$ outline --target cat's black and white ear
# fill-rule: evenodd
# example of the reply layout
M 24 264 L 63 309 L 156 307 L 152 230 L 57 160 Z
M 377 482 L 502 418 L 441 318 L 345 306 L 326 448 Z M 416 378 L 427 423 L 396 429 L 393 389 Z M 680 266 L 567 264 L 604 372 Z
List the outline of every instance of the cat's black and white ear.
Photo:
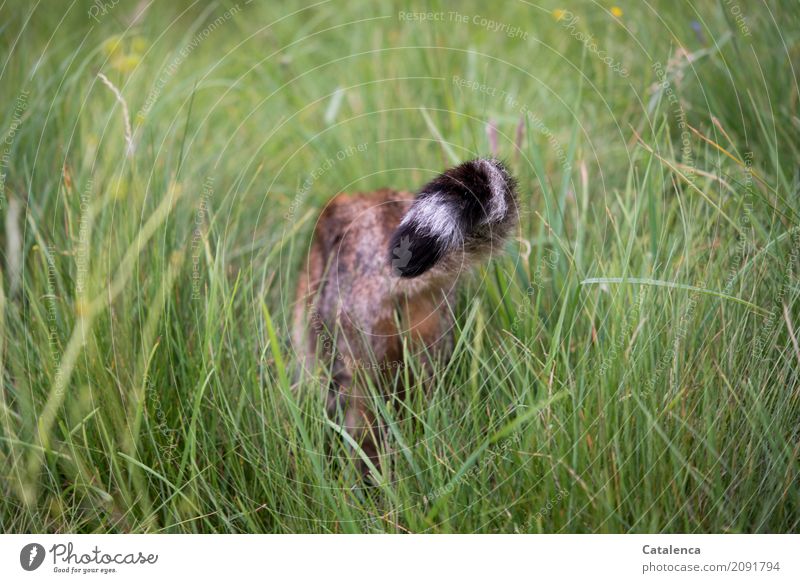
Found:
M 405 278 L 414 278 L 426 272 L 452 252 L 463 250 L 476 257 L 496 246 L 500 246 L 516 222 L 518 216 L 516 186 L 516 181 L 499 160 L 479 158 L 451 168 L 428 183 L 420 190 L 413 204 L 392 236 L 389 247 L 389 259 L 394 275 Z

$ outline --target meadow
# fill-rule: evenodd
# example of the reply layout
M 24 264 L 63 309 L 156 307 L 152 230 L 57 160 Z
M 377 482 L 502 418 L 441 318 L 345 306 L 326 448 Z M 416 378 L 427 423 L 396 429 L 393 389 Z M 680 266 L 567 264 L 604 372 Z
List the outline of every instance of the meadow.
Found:
M 506 2 L 210 2 L 53 2 L 0 2 L 0 188 L 2 271 L 0 300 L 0 532 L 194 532 L 447 533 L 798 532 L 800 523 L 800 136 L 797 70 L 800 60 L 800 6 L 793 0 Z M 298 377 L 290 326 L 296 286 L 317 215 L 334 193 L 385 187 L 413 190 L 450 165 L 481 155 L 500 156 L 519 179 L 521 216 L 518 232 L 501 255 L 465 279 L 456 306 L 455 354 L 436 366 L 431 392 L 411 391 L 406 401 L 373 401 L 390 433 L 387 461 L 371 482 L 361 479 L 346 437 L 326 415 L 319 385 L 324 366 Z M 410 378 L 420 364 L 412 359 L 395 373 Z

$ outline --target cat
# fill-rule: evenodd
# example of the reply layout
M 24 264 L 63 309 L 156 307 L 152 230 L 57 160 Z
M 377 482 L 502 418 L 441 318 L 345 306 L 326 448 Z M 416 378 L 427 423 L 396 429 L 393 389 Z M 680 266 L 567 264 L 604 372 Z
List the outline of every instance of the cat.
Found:
M 450 168 L 423 186 L 416 194 L 388 189 L 335 196 L 323 210 L 316 225 L 306 265 L 299 278 L 294 318 L 294 343 L 302 364 L 310 372 L 319 358 L 330 367 L 331 385 L 324 387 L 329 417 L 338 419 L 373 464 L 378 468 L 383 430 L 377 423 L 367 386 L 367 377 L 387 395 L 403 396 L 406 390 L 403 373 L 404 338 L 409 345 L 405 353 L 414 352 L 427 370 L 431 367 L 430 359 L 446 359 L 453 352 L 452 309 L 459 277 L 500 250 L 518 221 L 517 182 L 499 159 L 479 158 Z

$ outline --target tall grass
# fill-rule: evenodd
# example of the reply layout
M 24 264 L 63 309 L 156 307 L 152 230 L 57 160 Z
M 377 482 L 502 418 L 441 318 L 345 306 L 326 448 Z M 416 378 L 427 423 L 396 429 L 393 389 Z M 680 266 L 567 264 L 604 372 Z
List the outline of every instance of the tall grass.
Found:
M 275 3 L 153 3 L 137 21 L 134 4 L 120 4 L 91 19 L 89 2 L 57 8 L 13 2 L 3 5 L 0 127 L 5 138 L 3 216 L 16 204 L 24 208 L 20 222 L 4 221 L 0 325 L 0 531 L 64 532 L 797 532 L 800 521 L 799 256 L 797 65 L 800 11 L 794 2 L 742 5 L 748 36 L 727 3 L 620 2 L 622 16 L 612 16 L 609 3 L 577 2 L 572 22 L 552 6 L 427 3 L 420 7 L 329 2 L 300 7 Z M 334 193 L 383 187 L 413 189 L 454 161 L 491 152 L 487 123 L 495 125 L 498 149 L 520 180 L 522 221 L 506 253 L 466 280 L 457 301 L 455 355 L 437 364 L 431 392 L 411 391 L 406 401 L 374 402 L 390 433 L 388 461 L 371 484 L 360 479 L 348 441 L 324 415 L 317 369 L 294 379 L 296 360 L 290 336 L 294 289 L 317 212 Z M 105 75 L 128 107 L 134 150 L 127 145 L 123 106 L 97 74 Z M 474 20 L 476 16 L 521 28 L 515 37 Z M 421 22 L 399 13 L 440 12 L 443 20 Z M 598 49 L 626 67 L 625 77 L 600 60 Z

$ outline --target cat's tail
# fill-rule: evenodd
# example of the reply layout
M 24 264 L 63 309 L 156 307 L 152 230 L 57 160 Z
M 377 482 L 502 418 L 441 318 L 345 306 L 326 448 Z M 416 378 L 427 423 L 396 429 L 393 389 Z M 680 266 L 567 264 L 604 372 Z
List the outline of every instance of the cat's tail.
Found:
M 507 237 L 515 225 L 518 217 L 516 181 L 499 160 L 479 158 L 449 169 L 424 186 L 418 193 L 414 202 L 391 237 L 389 248 L 389 260 L 394 275 L 403 278 L 415 278 L 437 266 L 446 271 L 460 269 L 483 259 L 492 252 L 499 253 Z

